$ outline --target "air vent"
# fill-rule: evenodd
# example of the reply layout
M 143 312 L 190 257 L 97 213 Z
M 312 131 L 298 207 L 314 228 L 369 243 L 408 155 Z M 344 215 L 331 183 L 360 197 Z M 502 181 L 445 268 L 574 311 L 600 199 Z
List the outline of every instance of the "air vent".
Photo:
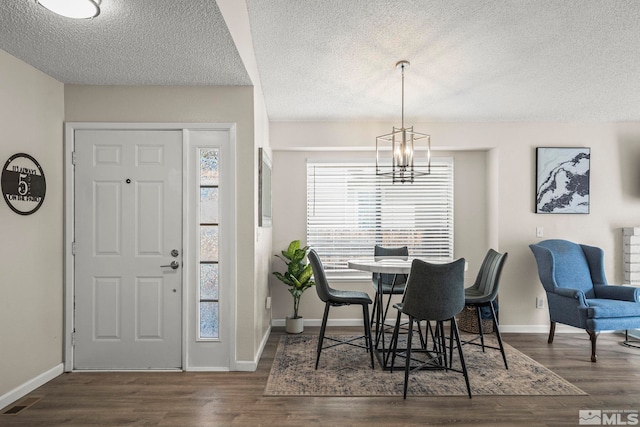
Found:
M 42 397 L 29 397 L 31 398 L 26 398 L 19 402 L 17 402 L 1 413 L 4 415 L 16 415 L 36 403 L 42 399 Z

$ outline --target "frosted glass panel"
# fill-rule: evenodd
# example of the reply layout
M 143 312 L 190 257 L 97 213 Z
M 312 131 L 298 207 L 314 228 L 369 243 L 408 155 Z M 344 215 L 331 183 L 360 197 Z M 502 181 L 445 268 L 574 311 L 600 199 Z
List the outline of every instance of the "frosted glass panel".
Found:
M 200 226 L 200 261 L 218 261 L 218 242 L 219 226 Z
M 218 188 L 200 188 L 200 223 L 218 223 L 219 219 L 218 208 L 218 196 L 219 192 Z
M 199 150 L 200 176 L 200 202 L 199 213 L 200 233 L 200 257 L 199 310 L 200 314 L 199 335 L 201 339 L 219 339 L 219 333 L 219 270 L 217 264 L 211 264 L 207 262 L 217 262 L 219 258 L 219 225 L 201 225 L 205 224 L 218 224 L 220 220 L 219 209 L 219 148 L 208 148 Z
M 218 300 L 218 264 L 201 264 L 200 269 L 200 300 L 213 299 Z
M 200 338 L 218 338 L 219 334 L 218 311 L 218 302 L 200 302 Z
M 219 181 L 219 149 L 200 149 L 200 185 L 218 185 Z

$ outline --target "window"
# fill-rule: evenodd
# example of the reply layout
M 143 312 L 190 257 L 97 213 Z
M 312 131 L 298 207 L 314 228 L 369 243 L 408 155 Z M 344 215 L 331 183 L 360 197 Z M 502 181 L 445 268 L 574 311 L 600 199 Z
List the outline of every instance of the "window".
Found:
M 393 184 L 389 178 L 375 175 L 375 165 L 371 163 L 333 163 L 308 161 L 307 166 L 307 244 L 318 252 L 322 259 L 327 274 L 336 277 L 362 277 L 362 273 L 347 269 L 347 260 L 372 257 L 374 244 L 386 246 L 408 246 L 411 257 L 453 257 L 453 202 L 453 158 L 439 158 L 432 160 L 431 174 L 416 178 L 415 183 Z
M 218 273 L 219 247 L 219 149 L 199 149 L 200 172 L 199 187 L 200 187 L 199 212 L 200 241 L 199 250 L 199 286 L 198 290 L 199 310 L 199 338 L 204 339 L 217 339 L 219 335 L 219 277 Z

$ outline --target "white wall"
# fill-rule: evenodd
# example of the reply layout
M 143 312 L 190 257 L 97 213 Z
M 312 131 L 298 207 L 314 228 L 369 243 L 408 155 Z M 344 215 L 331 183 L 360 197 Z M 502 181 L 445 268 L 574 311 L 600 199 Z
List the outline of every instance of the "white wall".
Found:
M 503 330 L 546 331 L 548 312 L 535 308 L 535 298 L 545 294 L 538 280 L 536 265 L 528 245 L 540 240 L 534 233 L 537 226 L 544 227 L 544 238 L 562 238 L 602 247 L 605 251 L 605 268 L 610 283 L 622 283 L 622 250 L 621 227 L 640 225 L 640 123 L 613 124 L 608 123 L 569 124 L 565 123 L 413 123 L 417 130 L 431 134 L 435 150 L 453 150 L 456 157 L 456 255 L 471 259 L 466 281 L 472 280 L 488 247 L 510 254 L 501 280 L 500 313 Z M 273 122 L 271 126 L 271 146 L 274 151 L 274 216 L 273 253 L 293 238 L 305 239 L 305 190 L 299 183 L 305 180 L 304 159 L 308 154 L 299 150 L 310 151 L 314 157 L 329 154 L 343 156 L 345 148 L 373 148 L 376 135 L 387 133 L 394 123 L 352 122 Z M 534 213 L 535 177 L 535 148 L 541 146 L 575 146 L 591 148 L 591 212 L 587 215 L 543 215 Z M 290 297 L 282 285 L 272 279 L 273 305 L 273 319 L 280 319 L 288 314 L 291 306 Z M 301 310 L 306 319 L 321 319 L 321 304 L 312 290 L 303 296 Z M 335 310 L 334 318 L 358 318 L 358 313 Z M 464 186 L 477 181 L 482 181 L 484 195 Z M 281 265 L 274 261 L 273 268 L 282 269 Z M 361 284 L 362 288 L 371 292 L 371 288 Z
M 12 154 L 23 152 L 33 156 L 42 167 L 46 180 L 46 196 L 41 208 L 32 215 L 22 216 L 11 211 L 4 200 L 0 200 L 0 229 L 3 243 L 0 248 L 1 271 L 0 276 L 0 397 L 61 364 L 63 333 L 63 257 L 62 234 L 63 221 L 62 154 L 62 141 L 64 108 L 62 84 L 0 49 L 0 161 L 3 165 Z M 0 408 L 7 402 L 0 400 Z

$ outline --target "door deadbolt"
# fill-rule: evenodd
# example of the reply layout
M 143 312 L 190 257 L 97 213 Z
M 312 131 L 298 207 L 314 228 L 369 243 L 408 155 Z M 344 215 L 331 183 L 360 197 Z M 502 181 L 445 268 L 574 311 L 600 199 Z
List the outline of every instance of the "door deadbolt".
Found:
M 177 257 L 179 255 L 179 251 L 177 249 L 173 249 L 172 251 L 171 249 L 170 255 L 173 257 Z

